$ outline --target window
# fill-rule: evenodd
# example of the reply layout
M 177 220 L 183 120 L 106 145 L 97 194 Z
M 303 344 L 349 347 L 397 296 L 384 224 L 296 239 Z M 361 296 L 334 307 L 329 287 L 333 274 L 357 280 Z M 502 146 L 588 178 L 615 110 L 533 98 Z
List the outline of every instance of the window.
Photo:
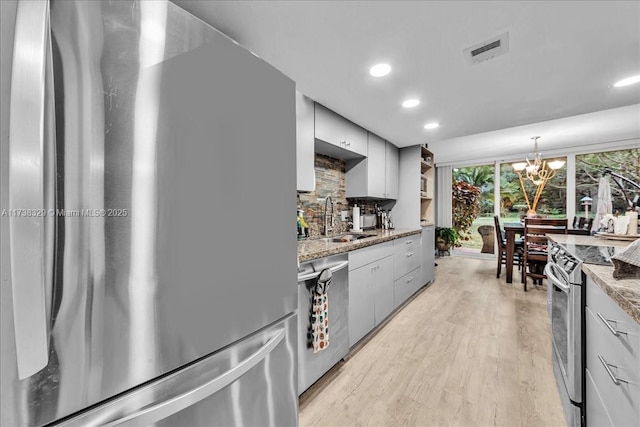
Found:
M 640 149 L 622 150 L 576 155 L 576 215 L 585 216 L 585 208 L 581 201 L 586 196 L 593 198 L 589 210 L 589 217 L 594 217 L 597 209 L 599 180 L 604 170 L 608 169 L 637 183 L 640 183 Z M 608 176 L 612 198 L 613 211 L 626 212 L 627 204 L 623 190 L 615 183 L 616 179 L 622 186 L 627 198 L 633 200 L 635 196 L 640 194 L 640 190 L 622 180 Z
M 501 217 L 510 220 L 515 220 L 526 214 L 528 209 L 527 203 L 519 181 L 518 175 L 514 170 L 512 166 L 513 162 L 500 164 L 500 209 Z M 555 158 L 552 160 L 565 160 L 565 165 L 558 169 L 555 176 L 547 182 L 539 199 L 536 209 L 536 213 L 540 215 L 546 215 L 550 217 L 566 217 L 566 190 L 567 186 L 566 165 L 566 157 L 561 158 Z M 523 174 L 523 179 L 529 200 L 532 206 L 537 187 L 534 183 L 527 179 L 525 174 Z
M 465 252 L 486 253 L 493 253 L 493 245 L 483 245 L 483 238 L 480 232 L 487 232 L 486 227 L 479 229 L 483 225 L 493 226 L 494 198 L 494 165 L 481 165 L 468 167 L 454 168 L 453 173 L 453 183 L 456 189 L 452 199 L 453 210 L 452 215 L 454 227 L 468 230 L 460 234 L 462 246 L 457 250 Z M 471 192 L 478 191 L 477 197 Z

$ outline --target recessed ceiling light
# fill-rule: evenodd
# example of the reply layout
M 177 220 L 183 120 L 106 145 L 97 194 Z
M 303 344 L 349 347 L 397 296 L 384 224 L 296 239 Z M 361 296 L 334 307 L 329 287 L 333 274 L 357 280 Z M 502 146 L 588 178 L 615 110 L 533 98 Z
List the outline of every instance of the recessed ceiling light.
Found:
M 621 87 L 630 85 L 636 83 L 640 82 L 640 75 L 636 75 L 619 81 L 614 84 L 614 87 Z
M 406 99 L 402 104 L 403 107 L 406 108 L 411 108 L 415 107 L 420 104 L 420 101 L 417 99 Z
M 385 76 L 390 73 L 391 69 L 391 66 L 387 64 L 383 63 L 379 64 L 377 64 L 370 68 L 370 74 L 375 77 L 380 77 Z
M 429 123 L 424 126 L 424 129 L 428 129 L 429 130 L 434 129 L 440 126 L 439 125 L 439 124 L 435 122 L 431 122 L 433 123 Z

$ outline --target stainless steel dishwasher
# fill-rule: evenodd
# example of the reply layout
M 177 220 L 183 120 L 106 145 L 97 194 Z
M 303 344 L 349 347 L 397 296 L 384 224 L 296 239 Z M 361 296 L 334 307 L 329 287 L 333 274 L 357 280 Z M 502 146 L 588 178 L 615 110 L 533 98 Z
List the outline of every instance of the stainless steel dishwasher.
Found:
M 307 389 L 349 352 L 348 333 L 348 257 L 346 253 L 311 261 L 301 264 L 298 273 L 298 396 Z M 315 288 L 320 271 L 328 267 L 332 273 L 332 280 L 328 292 L 328 313 L 329 345 L 324 349 L 316 353 L 313 352 L 310 334 L 311 326 L 312 292 Z

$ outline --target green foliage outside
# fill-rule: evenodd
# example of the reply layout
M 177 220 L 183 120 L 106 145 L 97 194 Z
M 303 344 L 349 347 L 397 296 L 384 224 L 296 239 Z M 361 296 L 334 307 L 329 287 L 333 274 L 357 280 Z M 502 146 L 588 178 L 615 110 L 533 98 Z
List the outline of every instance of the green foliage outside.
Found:
M 461 246 L 478 249 L 482 247 L 482 240 L 477 230 L 479 225 L 485 224 L 484 217 L 489 215 L 492 221 L 494 198 L 494 168 L 490 165 L 480 166 L 459 168 L 453 169 L 453 224 L 460 235 L 460 241 L 457 246 Z
M 473 222 L 478 216 L 480 212 L 481 198 L 482 191 L 481 188 L 473 185 L 461 180 L 453 182 L 452 191 L 452 215 L 453 227 L 457 233 L 460 240 L 466 241 L 471 238 L 469 230 Z
M 501 201 L 500 206 L 501 216 L 518 215 L 522 215 L 526 214 L 527 210 L 526 200 L 521 187 L 518 175 L 513 169 L 510 163 L 503 163 L 500 167 L 500 185 Z M 566 216 L 566 165 L 557 171 L 555 176 L 550 180 L 546 184 L 536 210 L 537 213 L 551 216 Z M 533 202 L 533 197 L 535 194 L 537 186 L 523 175 L 523 179 L 530 202 Z M 555 160 L 566 160 L 566 158 L 559 158 Z
M 629 149 L 580 155 L 576 155 L 576 209 L 583 211 L 580 200 L 586 195 L 593 199 L 589 217 L 594 217 L 597 200 L 599 179 L 606 168 L 635 182 L 640 184 L 640 149 Z M 614 181 L 612 177 L 608 176 L 612 194 L 613 211 L 625 212 L 626 204 L 622 191 Z M 627 196 L 632 200 L 640 191 L 627 183 L 621 182 Z
M 597 204 L 598 183 L 603 171 L 607 168 L 640 184 L 640 149 L 629 149 L 580 155 L 576 155 L 576 215 L 583 211 L 580 201 L 586 195 L 593 199 L 589 217 L 594 217 Z M 454 221 L 454 227 L 462 230 L 461 237 L 464 247 L 479 250 L 482 246 L 482 240 L 477 230 L 480 225 L 493 225 L 494 199 L 494 165 L 471 166 L 453 169 L 453 183 L 462 181 L 480 189 L 478 212 L 462 203 L 467 209 L 460 209 L 460 212 L 468 212 L 469 218 L 460 218 Z M 527 207 L 517 174 L 509 163 L 502 163 L 500 167 L 500 199 L 501 222 L 518 222 L 521 215 L 526 214 Z M 567 184 L 566 165 L 558 170 L 556 176 L 547 182 L 537 208 L 537 213 L 555 217 L 566 217 L 566 188 Z M 623 213 L 626 209 L 626 203 L 621 190 L 610 176 L 608 178 L 612 192 L 613 209 Z M 628 198 L 633 199 L 640 191 L 627 183 L 621 182 Z M 535 193 L 535 185 L 523 176 L 528 195 L 531 199 Z M 455 210 L 456 198 L 454 189 L 454 218 L 456 217 Z
M 475 187 L 479 187 L 481 191 L 480 200 L 480 209 L 479 214 L 493 214 L 494 198 L 494 169 L 493 165 L 485 165 L 480 166 L 457 168 L 453 170 L 453 176 L 454 182 L 463 181 Z

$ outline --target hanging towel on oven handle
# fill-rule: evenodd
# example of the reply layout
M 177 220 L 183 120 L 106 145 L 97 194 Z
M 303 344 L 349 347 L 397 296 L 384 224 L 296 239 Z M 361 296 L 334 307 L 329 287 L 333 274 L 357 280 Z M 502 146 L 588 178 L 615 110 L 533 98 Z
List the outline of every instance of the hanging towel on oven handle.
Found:
M 311 335 L 313 351 L 315 353 L 323 350 L 329 346 L 329 333 L 328 328 L 329 324 L 328 315 L 328 292 L 332 278 L 332 273 L 330 269 L 323 269 L 318 276 L 315 286 L 311 290 L 312 297 L 311 328 Z

